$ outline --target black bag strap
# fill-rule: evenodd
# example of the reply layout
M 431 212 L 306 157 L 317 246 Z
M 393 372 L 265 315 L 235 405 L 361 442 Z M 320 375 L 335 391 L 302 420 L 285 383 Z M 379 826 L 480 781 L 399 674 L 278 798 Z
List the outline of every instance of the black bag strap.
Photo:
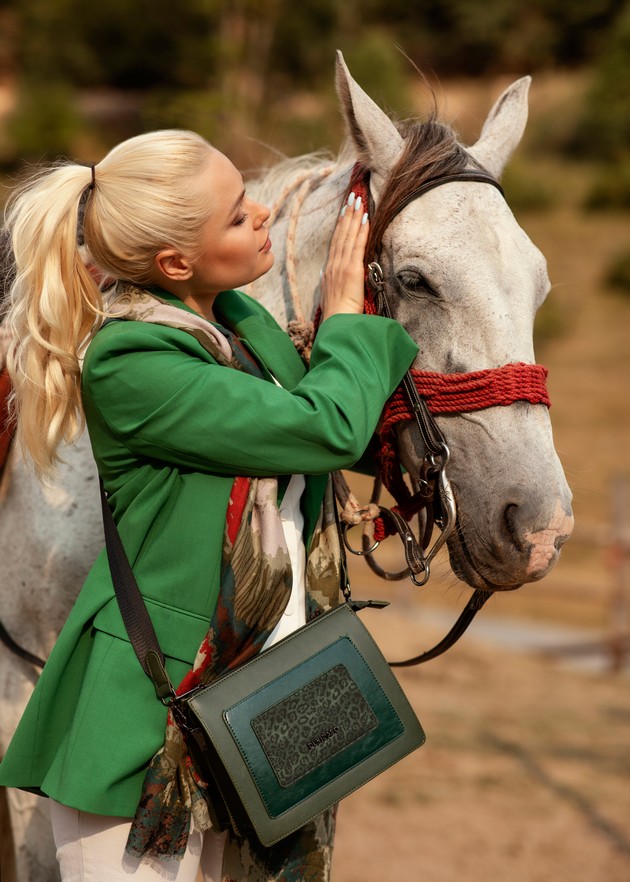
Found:
M 113 585 L 123 621 L 135 653 L 144 671 L 154 684 L 158 698 L 164 702 L 174 696 L 174 690 L 166 672 L 164 656 L 161 650 L 154 628 L 131 567 L 110 509 L 102 481 L 99 478 L 105 539 L 108 559 Z

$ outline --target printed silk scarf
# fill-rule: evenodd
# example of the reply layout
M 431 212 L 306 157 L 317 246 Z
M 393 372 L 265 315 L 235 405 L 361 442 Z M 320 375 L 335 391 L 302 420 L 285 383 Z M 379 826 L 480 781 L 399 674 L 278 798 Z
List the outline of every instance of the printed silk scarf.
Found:
M 193 666 L 176 691 L 180 694 L 198 685 L 210 683 L 221 674 L 240 665 L 259 652 L 282 615 L 291 593 L 292 573 L 277 502 L 277 478 L 235 478 L 227 511 L 222 554 L 221 588 L 217 605 Z M 213 797 L 193 768 L 181 732 L 168 712 L 164 745 L 150 763 L 127 845 L 128 854 L 159 859 L 181 858 L 185 852 L 191 821 L 200 832 L 211 828 L 206 799 Z M 325 882 L 329 879 L 335 812 L 328 811 L 276 846 L 264 849 L 257 840 L 244 840 L 229 832 L 224 853 L 223 882 Z M 146 321 L 177 328 L 192 334 L 220 365 L 263 377 L 231 333 L 224 334 L 211 323 L 127 282 L 117 286 L 111 310 L 129 320 Z M 340 584 L 340 548 L 330 481 L 309 552 L 306 572 L 307 620 L 337 604 Z

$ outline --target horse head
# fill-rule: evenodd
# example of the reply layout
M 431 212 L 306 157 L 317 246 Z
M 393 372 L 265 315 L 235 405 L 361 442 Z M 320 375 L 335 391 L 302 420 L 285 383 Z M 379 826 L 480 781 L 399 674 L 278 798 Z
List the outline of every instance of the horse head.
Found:
M 337 62 L 337 87 L 349 134 L 361 161 L 370 171 L 370 188 L 375 210 L 368 250 L 381 263 L 391 311 L 421 347 L 414 369 L 448 375 L 485 371 L 517 363 L 534 364 L 533 327 L 535 314 L 550 288 L 545 259 L 518 224 L 500 191 L 486 181 L 465 179 L 468 171 L 499 178 L 526 125 L 529 77 L 518 80 L 503 93 L 490 112 L 476 145 L 464 149 L 450 128 L 433 119 L 398 128 L 351 77 L 340 55 Z M 509 406 L 492 406 L 472 411 L 435 416 L 450 451 L 448 472 L 457 503 L 458 523 L 448 541 L 451 565 L 456 575 L 475 588 L 504 591 L 541 578 L 550 570 L 572 529 L 571 494 L 554 448 L 547 406 L 519 400 Z M 427 451 L 413 422 L 398 425 L 399 455 L 415 483 Z M 404 198 L 427 181 L 448 179 L 407 203 Z

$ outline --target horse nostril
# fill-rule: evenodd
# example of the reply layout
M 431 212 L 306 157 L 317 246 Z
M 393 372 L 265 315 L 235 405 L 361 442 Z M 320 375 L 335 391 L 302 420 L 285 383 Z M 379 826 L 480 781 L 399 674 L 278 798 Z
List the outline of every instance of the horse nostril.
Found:
M 520 504 L 512 502 L 504 507 L 505 528 L 512 547 L 526 565 L 526 571 L 531 578 L 540 578 L 557 559 L 561 547 L 571 534 L 573 525 L 573 516 L 569 510 L 568 514 L 561 502 L 557 499 L 554 510 L 550 511 L 535 501 Z
M 519 517 L 519 506 L 516 502 L 506 505 L 504 512 L 504 519 L 507 532 L 512 544 L 518 551 L 522 553 L 526 551 L 528 545 L 523 532 L 519 527 L 518 523 Z
M 557 536 L 554 542 L 554 546 L 556 551 L 560 551 L 562 547 L 570 537 L 570 534 L 561 535 Z

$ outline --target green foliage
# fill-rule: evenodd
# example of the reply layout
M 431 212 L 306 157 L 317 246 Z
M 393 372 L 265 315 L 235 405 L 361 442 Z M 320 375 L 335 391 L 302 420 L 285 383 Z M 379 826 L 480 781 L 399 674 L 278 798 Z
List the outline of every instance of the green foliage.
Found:
M 51 161 L 62 155 L 72 153 L 74 142 L 83 125 L 76 110 L 72 94 L 66 86 L 58 83 L 52 83 L 48 85 L 32 84 L 22 87 L 16 111 L 9 121 L 8 132 L 13 145 L 14 156 L 5 157 L 10 161 L 18 158 L 37 161 L 45 159 Z
M 371 43 L 375 47 L 374 70 L 382 60 L 391 68 L 391 58 L 384 57 L 382 45 L 400 43 L 423 71 L 437 70 L 440 75 L 529 70 L 533 67 L 582 64 L 600 50 L 608 27 L 622 7 L 625 0 L 530 0 L 525 4 L 517 0 L 426 0 L 421 4 L 398 0 L 301 0 L 298 8 L 293 0 L 232 0 L 187 0 L 179 5 L 167 0 L 102 0 L 87 7 L 83 0 L 2 0 L 0 10 L 12 15 L 20 32 L 14 48 L 16 66 L 31 79 L 65 78 L 78 86 L 111 86 L 138 89 L 160 87 L 194 89 L 220 84 L 226 70 L 241 66 L 268 78 L 271 90 L 280 86 L 317 87 L 330 79 L 334 49 L 340 47 L 361 54 L 360 42 Z
M 19 64 L 28 79 L 44 82 L 51 78 L 67 80 L 81 87 L 103 85 L 121 88 L 144 89 L 168 84 L 199 85 L 205 82 L 214 57 L 212 37 L 215 23 L 211 1 L 191 0 L 178 6 L 176 14 L 171 0 L 104 0 L 91 5 L 88 13 L 84 2 L 77 0 L 20 0 L 18 12 L 21 34 Z
M 549 344 L 563 336 L 567 333 L 569 326 L 566 310 L 557 305 L 551 295 L 543 304 L 536 314 L 534 329 L 534 344 L 536 352 L 540 355 Z
M 608 287 L 625 296 L 630 297 L 630 249 L 621 253 L 614 259 L 609 267 L 605 277 L 605 282 Z
M 617 161 L 609 163 L 601 167 L 586 199 L 584 207 L 589 210 L 630 210 L 630 153 Z
M 404 35 L 404 44 L 420 67 L 444 72 L 472 75 L 499 71 L 528 72 L 536 68 L 563 65 L 573 66 L 583 63 L 599 50 L 603 33 L 625 0 L 580 0 L 574 3 L 563 0 L 529 0 L 528 4 L 514 0 L 425 0 L 421 7 L 406 0 L 390 0 L 386 7 L 379 4 L 381 17 L 390 24 L 395 24 L 399 34 Z
M 515 212 L 524 211 L 539 211 L 551 209 L 558 199 L 546 180 L 536 173 L 535 168 L 518 159 L 513 159 L 508 166 L 502 179 L 502 183 L 508 203 Z
M 581 155 L 596 158 L 616 159 L 630 149 L 630 70 L 630 2 L 626 2 L 625 7 L 610 30 L 609 38 L 595 67 L 594 81 L 585 105 L 584 115 L 577 129 L 571 145 L 574 151 Z
M 394 112 L 399 116 L 409 116 L 409 75 L 412 71 L 408 62 L 396 47 L 394 38 L 391 34 L 380 29 L 363 31 L 359 37 L 350 42 L 347 49 L 342 45 L 345 59 L 353 75 L 370 96 L 381 106 Z
M 301 0 L 298 8 L 292 0 L 189 0 L 175 5 L 172 0 L 100 0 L 88 8 L 83 0 L 0 0 L 0 77 L 14 74 L 32 90 L 64 89 L 97 91 L 124 90 L 144 107 L 142 114 L 112 126 L 112 134 L 168 119 L 211 133 L 219 128 L 228 114 L 232 125 L 255 132 L 271 118 L 308 134 L 318 123 L 314 116 L 291 117 L 291 96 L 315 92 L 323 102 L 333 98 L 334 49 L 341 48 L 360 82 L 379 103 L 401 116 L 408 116 L 408 81 L 413 80 L 411 68 L 395 46 L 400 45 L 422 72 L 441 76 L 513 73 L 587 62 L 610 40 L 601 59 L 605 84 L 593 99 L 599 118 L 589 111 L 589 125 L 602 139 L 617 143 L 628 134 L 627 88 L 628 44 L 621 18 L 616 18 L 625 0 L 528 0 L 423 0 L 422 5 L 399 0 Z M 38 152 L 52 144 L 45 126 L 38 121 L 47 109 L 34 107 L 35 119 L 20 121 L 18 151 L 23 143 Z M 73 125 L 66 102 L 57 96 L 60 120 L 50 120 L 54 145 L 67 143 Z M 43 137 L 39 150 L 31 145 L 38 131 Z M 275 111 L 283 102 L 287 105 L 283 116 Z M 609 95 L 615 97 L 608 122 Z M 603 71 L 612 64 L 614 75 Z
M 288 81 L 308 87 L 321 85 L 323 79 L 332 79 L 332 66 L 339 28 L 340 17 L 344 14 L 344 5 L 335 0 L 300 0 L 299 11 L 291 0 L 277 0 L 273 3 L 274 11 L 273 31 L 270 56 L 273 73 L 284 89 Z M 352 7 L 352 0 L 347 1 Z
M 211 142 L 216 140 L 222 126 L 227 123 L 231 110 L 221 94 L 206 90 L 156 90 L 146 96 L 141 113 L 142 128 L 147 130 L 165 128 L 183 128 L 197 132 Z

